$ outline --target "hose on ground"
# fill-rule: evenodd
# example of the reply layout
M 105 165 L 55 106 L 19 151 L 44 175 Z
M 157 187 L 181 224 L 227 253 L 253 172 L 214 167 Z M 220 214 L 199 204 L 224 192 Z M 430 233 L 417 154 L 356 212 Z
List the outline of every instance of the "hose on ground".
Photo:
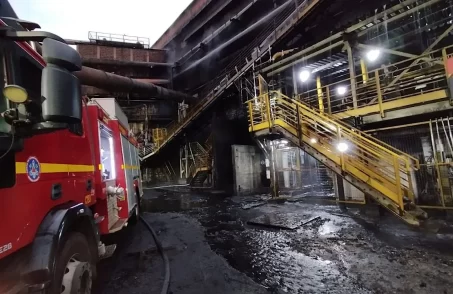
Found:
M 163 285 L 161 292 L 161 294 L 167 294 L 168 292 L 170 281 L 170 274 L 171 276 L 170 266 L 168 258 L 163 249 L 162 245 L 158 239 L 156 233 L 148 222 L 141 216 L 140 215 L 140 220 L 151 233 L 156 244 L 158 250 L 161 255 L 162 258 L 164 263 L 165 273 L 165 277 Z

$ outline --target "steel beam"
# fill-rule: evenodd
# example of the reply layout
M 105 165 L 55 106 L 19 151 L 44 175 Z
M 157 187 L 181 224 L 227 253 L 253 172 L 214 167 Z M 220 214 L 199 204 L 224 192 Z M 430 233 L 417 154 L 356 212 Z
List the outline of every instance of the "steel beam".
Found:
M 389 19 L 385 22 L 381 22 L 375 26 L 379 26 L 383 24 L 387 24 L 411 14 L 421 9 L 425 8 L 443 0 L 432 0 L 425 3 L 417 5 L 413 8 L 408 10 L 393 17 Z M 389 14 L 399 10 L 404 7 L 408 5 L 403 5 L 403 3 L 396 5 L 401 7 L 395 10 L 393 7 L 389 10 L 392 10 Z M 369 29 L 366 29 L 358 33 L 358 37 L 365 35 L 368 30 Z M 410 2 L 414 2 L 416 1 L 412 1 Z
M 324 65 L 317 67 L 313 69 L 312 73 L 315 73 L 320 72 L 333 66 L 338 63 L 346 61 L 346 59 L 341 58 L 336 60 L 335 60 Z
M 380 18 L 384 17 L 400 10 L 416 2 L 418 0 L 408 0 L 401 3 L 390 8 L 346 29 L 345 31 L 339 32 L 299 52 L 280 61 L 266 67 L 259 72 L 265 72 L 269 71 L 286 63 L 294 60 L 301 56 L 325 45 L 341 37 L 345 34 L 353 32 Z M 413 8 L 386 20 L 387 24 L 403 17 L 441 1 L 443 0 L 432 0 L 425 3 L 418 5 Z M 376 26 L 372 26 L 359 32 L 358 36 L 364 35 L 370 29 Z M 376 25 L 380 25 L 380 23 Z
M 266 72 L 271 70 L 281 65 L 294 60 L 306 54 L 327 44 L 332 42 L 341 37 L 345 34 L 353 32 L 362 27 L 378 19 L 395 12 L 408 6 L 416 2 L 418 0 L 406 0 L 399 4 L 392 7 L 365 20 L 346 29 L 345 31 L 339 32 L 311 46 L 299 52 L 280 61 L 268 66 L 261 70 L 261 72 Z M 387 19 L 387 24 L 395 19 L 394 18 Z M 442 0 L 433 0 L 429 2 L 437 2 Z M 368 31 L 368 29 L 364 29 L 361 33 Z
M 418 56 L 420 55 L 412 54 L 408 53 L 390 49 L 378 47 L 379 46 L 374 46 L 363 44 L 358 44 L 357 47 L 362 49 L 369 50 L 376 49 L 386 53 L 398 56 L 409 58 L 419 58 L 422 60 L 433 60 L 429 56 L 423 57 Z M 443 65 L 444 64 L 440 61 L 434 61 L 436 60 L 432 61 L 437 64 Z
M 427 93 L 404 98 L 388 101 L 383 101 L 381 106 L 378 104 L 370 105 L 354 109 L 341 112 L 334 113 L 333 116 L 338 119 L 346 119 L 352 117 L 366 116 L 370 114 L 377 113 L 382 114 L 382 112 L 392 111 L 398 109 L 405 109 L 414 106 L 424 104 L 428 105 L 436 101 L 445 100 L 449 97 L 447 91 L 448 90 L 440 90 L 436 91 Z
M 320 50 L 308 55 L 304 56 L 301 58 L 279 68 L 267 74 L 269 76 L 275 75 L 277 73 L 281 72 L 286 69 L 294 65 L 304 61 L 311 58 L 328 51 L 336 47 L 343 45 L 344 43 L 343 41 L 339 41 L 335 43 Z
M 416 59 L 404 70 L 390 83 L 387 86 L 387 88 L 393 87 L 400 79 L 410 71 L 412 67 L 419 63 L 422 59 L 423 58 L 419 58 L 417 59 Z M 431 45 L 426 48 L 426 50 L 420 55 L 425 55 L 428 53 L 442 40 L 453 30 L 453 25 L 452 25 L 446 29 Z

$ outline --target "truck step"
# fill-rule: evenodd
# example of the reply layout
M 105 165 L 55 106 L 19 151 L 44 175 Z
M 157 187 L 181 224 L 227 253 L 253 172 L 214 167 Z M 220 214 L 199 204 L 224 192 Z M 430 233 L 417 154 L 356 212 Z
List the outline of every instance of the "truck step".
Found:
M 109 230 L 110 233 L 114 233 L 117 232 L 122 229 L 122 228 L 127 226 L 128 220 L 127 218 L 122 218 L 124 219 L 119 219 Z
M 105 259 L 111 257 L 114 253 L 117 247 L 116 243 L 111 245 L 109 245 L 105 246 L 105 253 L 99 256 L 100 259 Z

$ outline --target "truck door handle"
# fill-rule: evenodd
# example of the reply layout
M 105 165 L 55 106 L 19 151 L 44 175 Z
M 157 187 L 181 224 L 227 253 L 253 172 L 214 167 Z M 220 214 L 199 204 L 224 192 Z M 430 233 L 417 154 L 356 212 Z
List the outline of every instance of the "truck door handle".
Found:
M 92 186 L 92 180 L 90 179 L 88 180 L 87 181 L 86 186 L 86 190 L 90 192 L 91 192 Z
M 51 198 L 52 200 L 56 200 L 62 197 L 62 187 L 60 183 L 56 183 L 58 184 L 53 184 L 52 187 Z

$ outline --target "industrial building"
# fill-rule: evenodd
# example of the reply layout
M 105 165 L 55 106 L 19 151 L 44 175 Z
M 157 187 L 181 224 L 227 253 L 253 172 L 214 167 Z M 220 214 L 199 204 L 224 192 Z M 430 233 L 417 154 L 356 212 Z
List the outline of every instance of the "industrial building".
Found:
M 15 171 L 20 183 L 38 183 L 43 191 L 51 192 L 51 200 L 43 202 L 52 209 L 30 229 L 28 220 L 20 220 L 30 240 L 23 240 L 18 230 L 7 231 L 23 243 L 0 244 L 0 254 L 12 254 L 0 260 L 0 292 L 13 289 L 7 282 L 18 276 L 32 292 L 54 288 L 63 293 L 330 293 L 450 293 L 453 288 L 453 73 L 453 0 L 193 0 L 154 44 L 146 37 L 121 35 L 116 32 L 89 32 L 87 40 L 67 40 L 35 30 L 39 25 L 20 19 L 0 0 L 1 25 L 7 27 L 0 37 L 19 49 L 43 71 L 41 103 L 21 78 L 5 83 L 0 130 L 0 163 Z M 57 163 L 37 160 L 54 154 L 43 148 L 37 157 L 28 142 L 64 132 L 71 141 L 84 140 L 90 144 L 64 142 L 67 146 L 74 145 L 77 156 L 60 156 Z M 73 108 L 62 103 L 55 94 L 63 88 L 49 81 L 55 68 L 65 72 L 75 89 L 68 91 Z M 11 196 L 20 188 L 10 174 L 0 186 Z M 66 198 L 68 184 L 82 191 L 84 203 Z M 68 241 L 88 250 L 77 251 L 63 263 Z M 53 244 L 40 261 L 35 258 L 40 244 Z M 55 172 L 64 173 L 64 189 L 56 180 Z M 15 262 L 23 270 L 4 275 Z M 78 52 L 68 51 L 60 43 L 68 43 Z M 30 204 L 26 213 L 39 219 Z M 22 104 L 26 106 L 16 111 L 10 105 Z M 141 218 L 145 226 L 131 227 Z M 5 61 L 5 73 L 13 62 Z M 91 156 L 81 156 L 83 150 L 90 151 Z M 25 31 L 16 34 L 18 26 Z M 87 240 L 78 240 L 83 233 Z
M 210 188 L 240 195 L 268 190 L 276 196 L 281 191 L 304 190 L 306 178 L 314 178 L 311 184 L 330 191 L 340 202 L 378 202 L 406 221 L 415 224 L 426 215 L 422 207 L 448 210 L 453 204 L 449 172 L 453 142 L 450 132 L 450 49 L 452 24 L 450 1 L 362 1 L 349 8 L 350 1 L 337 1 L 333 4 L 325 1 L 244 1 L 240 3 L 225 1 L 194 1 L 191 5 L 153 46 L 154 50 L 167 50 L 167 63 L 173 64 L 171 75 L 173 89 L 192 95 L 194 99 L 178 105 L 178 117 L 170 125 L 152 127 L 153 140 L 142 148 L 143 168 L 149 182 L 175 182 L 185 180 L 193 187 Z

